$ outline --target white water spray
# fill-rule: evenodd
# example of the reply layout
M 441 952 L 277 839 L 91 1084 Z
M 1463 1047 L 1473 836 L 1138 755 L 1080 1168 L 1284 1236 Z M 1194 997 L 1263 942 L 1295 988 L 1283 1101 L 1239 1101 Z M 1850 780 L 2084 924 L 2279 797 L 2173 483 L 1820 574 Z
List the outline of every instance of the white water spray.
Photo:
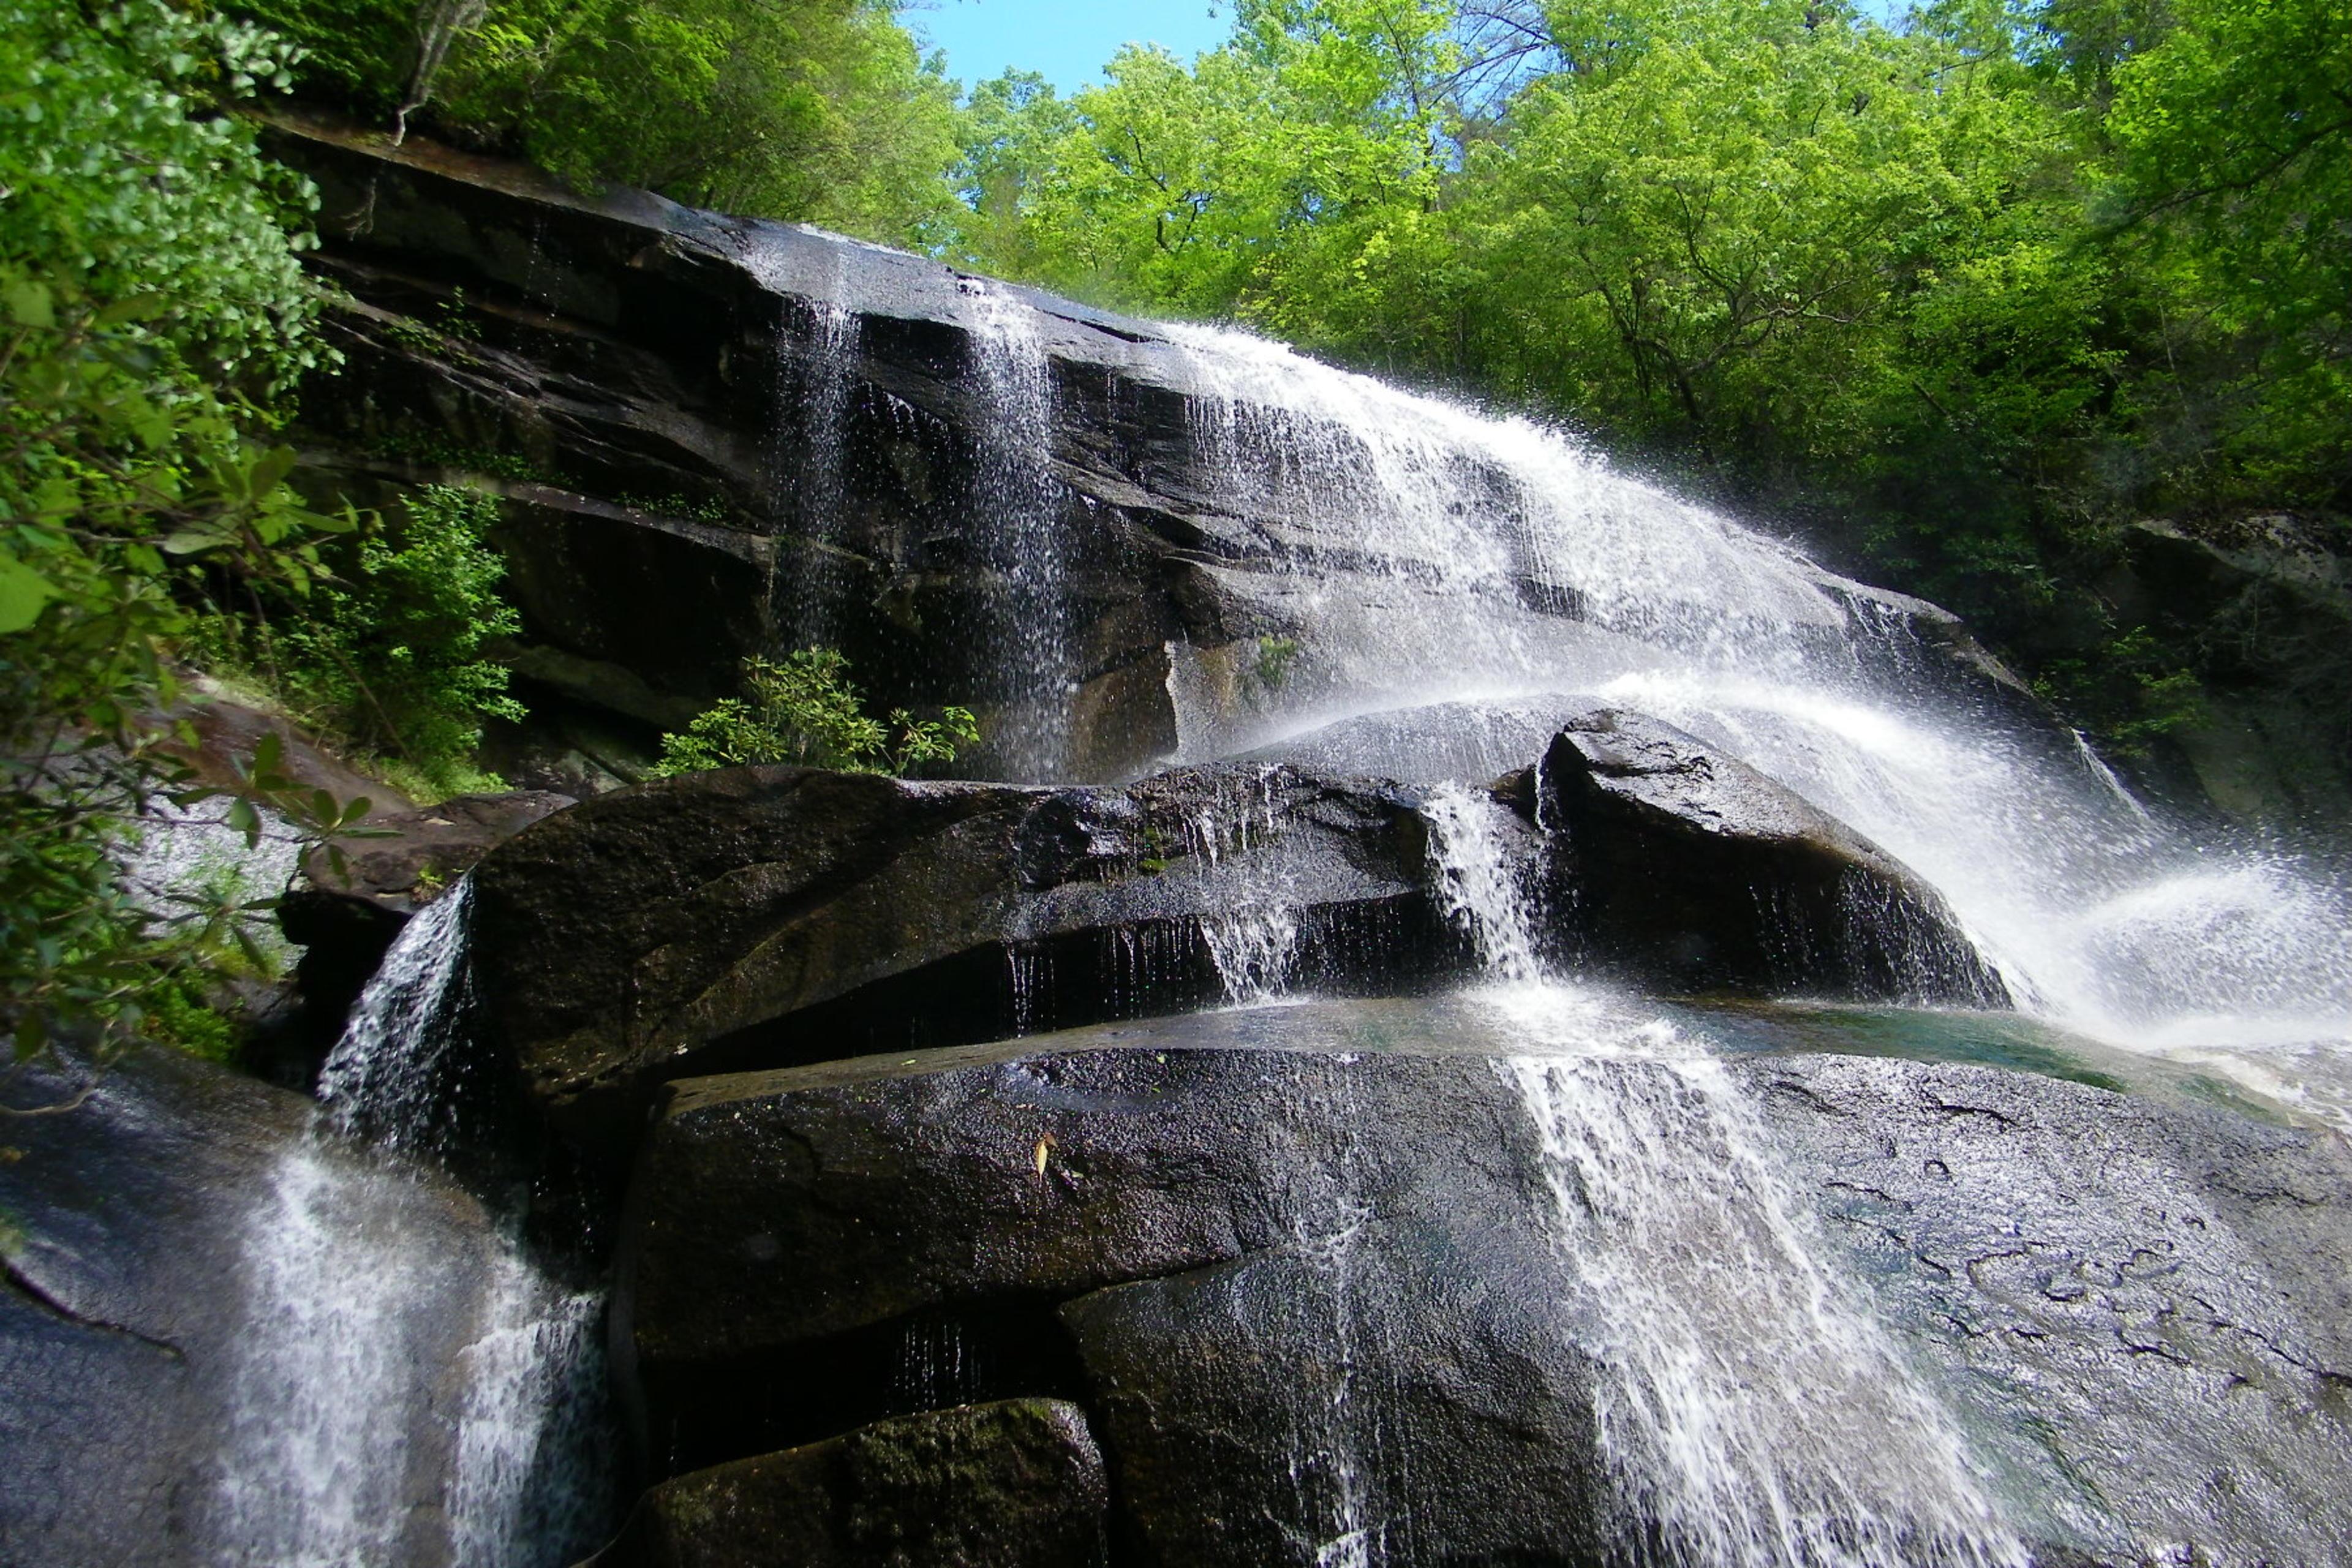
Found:
M 1700 1568 L 2022 1568 L 2027 1556 L 1991 1503 L 1954 1425 L 1833 1267 L 1813 1220 L 1769 1155 L 1761 1126 L 1719 1062 L 1663 1021 L 1628 1031 L 1580 993 L 1546 981 L 1529 896 L 1512 871 L 1508 810 L 1482 793 L 1448 785 L 1423 804 L 1437 889 L 1450 918 L 1471 937 L 1496 987 L 1482 996 L 1511 1032 L 1559 1053 L 1512 1058 L 1496 1065 L 1519 1093 L 1538 1134 L 1552 1237 L 1598 1334 L 1591 1349 L 1607 1373 L 1598 1400 L 1601 1441 L 1633 1537 L 1656 1563 Z
M 1282 691 L 1224 699 L 1204 654 L 1186 649 L 1171 676 L 1188 754 L 1237 752 L 1344 719 L 1381 714 L 1419 754 L 1492 748 L 1493 735 L 1412 733 L 1413 709 L 1460 698 L 1531 714 L 1519 761 L 1540 744 L 1542 719 L 1599 701 L 1641 710 L 1691 731 L 1855 826 L 1931 882 L 2028 1012 L 2123 1047 L 2193 1057 L 2352 1121 L 2352 903 L 2339 879 L 2301 858 L 2210 842 L 2158 822 L 2086 745 L 1921 641 L 1916 607 L 1825 574 L 1788 547 L 1625 476 L 1560 432 L 1394 389 L 1237 331 L 1171 327 L 1193 366 L 1195 434 L 1234 514 L 1265 521 L 1259 554 L 1221 570 L 1220 585 L 1299 645 Z
M 365 1132 L 390 1147 L 412 1150 L 430 1147 L 441 1134 L 448 1055 L 467 1007 L 466 956 L 473 884 L 463 878 L 439 899 L 415 913 L 392 945 L 353 1008 L 344 1032 L 321 1066 L 317 1093 L 338 1131 L 349 1135 Z
M 1015 700 L 997 720 L 991 740 L 1015 775 L 1046 780 L 1066 773 L 1069 712 L 1076 674 L 1068 637 L 1060 485 L 1053 471 L 1054 380 L 1036 310 L 992 281 L 969 278 L 961 284 L 971 310 L 967 324 L 989 410 L 982 426 L 978 496 L 984 525 L 975 541 L 986 563 L 1004 579 L 1003 601 L 988 633 L 997 645 L 998 679 Z
M 274 1568 L 398 1568 L 440 1563 L 492 1568 L 556 1568 L 589 1545 L 602 1503 L 595 1425 L 601 1405 L 600 1296 L 568 1291 L 542 1276 L 470 1201 L 349 1136 L 366 1128 L 381 1147 L 417 1150 L 441 1138 L 452 1043 L 462 1022 L 469 883 L 462 881 L 403 929 L 321 1074 L 322 1127 L 286 1151 L 246 1226 L 244 1290 L 247 1314 L 216 1490 L 221 1562 Z
M 1516 878 L 1502 840 L 1507 809 L 1483 794 L 1452 784 L 1437 790 L 1422 806 L 1430 828 L 1430 855 L 1437 875 L 1435 887 L 1449 920 L 1472 939 L 1486 973 L 1507 984 L 1529 984 L 1541 979 L 1542 970 L 1528 895 Z
M 1767 1154 L 1763 1131 L 1719 1063 L 1708 1056 L 1516 1058 L 1505 1065 L 1537 1121 L 1562 1259 L 1594 1306 L 1599 1356 L 1608 1372 L 1598 1403 L 1601 1441 L 1631 1517 L 1654 1529 L 1657 1562 L 1699 1568 L 2023 1568 L 2027 1553 L 1999 1517 L 1948 1415 L 1926 1391 L 1846 1281 L 1830 1271 L 1811 1217 Z

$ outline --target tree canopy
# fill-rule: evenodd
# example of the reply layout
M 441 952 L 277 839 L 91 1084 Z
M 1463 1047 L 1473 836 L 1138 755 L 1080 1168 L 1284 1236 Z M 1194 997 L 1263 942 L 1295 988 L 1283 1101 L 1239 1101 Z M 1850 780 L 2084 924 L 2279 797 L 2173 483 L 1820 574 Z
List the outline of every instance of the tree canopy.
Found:
M 1566 420 L 1708 492 L 1806 533 L 1848 565 L 1952 604 L 2035 663 L 2032 639 L 2053 637 L 2106 673 L 2062 695 L 2118 736 L 2178 714 L 2178 655 L 2116 617 L 2093 587 L 2130 517 L 2351 504 L 2352 17 L 2344 0 L 1939 0 L 1892 22 L 1832 0 L 1243 0 L 1231 42 L 1191 63 L 1129 50 L 1102 85 L 1060 100 L 1033 77 L 982 82 L 967 99 L 954 253 L 968 264 L 1139 310 L 1242 319 L 1344 360 L 1466 387 Z

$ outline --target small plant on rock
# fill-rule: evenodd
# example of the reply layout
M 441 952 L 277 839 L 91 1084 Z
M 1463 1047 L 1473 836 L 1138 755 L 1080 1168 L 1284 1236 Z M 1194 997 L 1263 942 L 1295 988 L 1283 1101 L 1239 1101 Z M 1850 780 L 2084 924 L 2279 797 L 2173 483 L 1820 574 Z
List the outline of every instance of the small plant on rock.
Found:
M 789 654 L 781 661 L 752 658 L 743 664 L 745 697 L 722 700 L 696 718 L 685 732 L 666 734 L 656 777 L 734 765 L 784 763 L 855 772 L 901 774 L 923 763 L 953 762 L 959 748 L 979 739 L 978 721 L 967 708 L 946 707 L 936 721 L 919 720 L 907 709 L 893 710 L 883 721 L 867 715 L 862 695 L 849 679 L 849 661 L 836 650 L 813 647 Z

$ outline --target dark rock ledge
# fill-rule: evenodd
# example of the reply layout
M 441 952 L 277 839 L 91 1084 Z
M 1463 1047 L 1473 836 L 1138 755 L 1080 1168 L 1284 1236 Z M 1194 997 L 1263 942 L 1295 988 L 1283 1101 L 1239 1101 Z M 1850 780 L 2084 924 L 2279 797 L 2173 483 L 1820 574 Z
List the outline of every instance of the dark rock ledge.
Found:
M 1114 1560 L 1171 1564 L 1308 1564 L 1354 1530 L 1393 1563 L 1600 1563 L 1645 1531 L 1596 1439 L 1594 1398 L 1612 1372 L 1584 1347 L 1605 1342 L 1550 1212 L 1537 1122 L 1496 1057 L 1520 1045 L 1499 1022 L 1467 1033 L 1412 1003 L 1329 1003 L 1263 1014 L 1167 1019 L 901 1058 L 692 1080 L 674 1086 L 636 1173 L 621 1265 L 615 1341 L 657 1471 L 707 1464 L 954 1402 L 1050 1395 L 1082 1405 L 1115 1478 Z M 1731 1065 L 1800 1202 L 1824 1215 L 1826 1256 L 1953 1409 L 2042 1563 L 2139 1563 L 2145 1541 L 2176 1541 L 2217 1561 L 2337 1562 L 2352 1545 L 2352 1515 L 2334 1481 L 2352 1456 L 2344 1407 L 2352 1296 L 2352 1166 L 2337 1139 L 2218 1110 L 2006 1070 L 1830 1057 L 1759 1057 Z M 1594 1068 L 1606 1093 L 1643 1094 L 1654 1063 Z
M 525 1091 L 569 1139 L 611 1161 L 625 1149 L 655 1085 L 667 1078 L 955 1044 L 1197 1006 L 1235 991 L 1238 952 L 1244 981 L 1323 994 L 1410 991 L 1471 966 L 1464 939 L 1442 920 L 1418 794 L 1381 781 L 1326 776 L 1279 764 L 1226 764 L 1164 773 L 1122 789 L 926 783 L 772 767 L 699 774 L 611 794 L 548 818 L 487 856 L 477 873 L 473 959 L 486 1047 L 513 1062 Z M 1536 772 L 1506 791 L 1530 818 L 1507 851 L 1528 862 L 1523 881 L 1549 888 L 1546 916 L 1560 954 L 1675 988 L 2005 1003 L 1936 893 L 1880 850 L 1772 783 L 1654 720 L 1607 710 L 1570 717 Z

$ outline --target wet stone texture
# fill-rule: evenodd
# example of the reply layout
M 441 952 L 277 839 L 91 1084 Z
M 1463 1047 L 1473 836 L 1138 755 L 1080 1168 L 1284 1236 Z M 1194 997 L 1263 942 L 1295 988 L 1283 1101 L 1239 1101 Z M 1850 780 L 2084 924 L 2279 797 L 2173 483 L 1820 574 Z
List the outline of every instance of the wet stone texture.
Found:
M 1934 888 L 1874 844 L 1755 770 L 1664 722 L 1638 712 L 1603 708 L 1567 718 L 1525 786 L 1536 819 L 1555 829 L 1547 843 L 1560 894 L 1554 901 L 1571 951 L 1667 986 L 1782 994 L 1823 988 L 1836 994 L 1990 1006 L 2009 1005 L 2006 988 L 1976 954 Z
M 1238 719 L 1265 694 L 1259 659 L 1318 616 L 1408 633 L 1426 610 L 1412 586 L 1430 565 L 1414 544 L 1370 538 L 1350 508 L 1244 486 L 1202 416 L 1227 389 L 1167 327 L 960 275 L 941 263 L 791 226 L 694 211 L 638 191 L 570 191 L 525 165 L 289 116 L 268 130 L 270 151 L 319 185 L 320 247 L 310 260 L 340 301 L 322 326 L 347 369 L 304 388 L 300 485 L 374 506 L 421 482 L 462 480 L 502 496 L 499 545 L 525 632 L 510 656 L 542 732 L 526 751 L 553 760 L 575 750 L 555 713 L 568 706 L 605 721 L 586 769 L 518 767 L 517 776 L 617 780 L 649 760 L 656 735 L 735 689 L 742 658 L 811 640 L 842 649 L 879 709 L 957 702 L 981 710 L 986 740 L 958 764 L 984 775 L 1116 781 L 1178 751 L 1180 677 L 1194 676 L 1209 713 Z M 990 297 L 1018 304 L 1037 393 L 1023 533 L 1054 546 L 1052 626 L 1014 626 L 1003 612 L 1027 568 L 1005 544 L 1002 399 L 981 367 L 996 352 L 974 302 Z M 1793 564 L 1822 617 L 1909 626 L 1925 658 L 1973 691 L 1990 687 L 1981 657 L 1944 611 Z M 1541 644 L 1581 635 L 1575 599 L 1527 566 L 1479 616 Z M 1016 756 L 999 740 L 1066 721 L 1056 766 Z M 1314 418 L 1246 405 L 1231 424 L 1269 415 L 1308 447 Z M 1305 668 L 1293 687 L 1350 688 L 1363 672 Z M 1423 653 L 1451 668 L 1462 650 L 1440 645 Z
M 1394 980 L 1454 954 L 1456 945 L 1425 908 L 1422 826 L 1409 801 L 1378 782 L 1332 780 L 1267 765 L 1172 771 L 1120 790 L 926 783 L 780 767 L 700 773 L 597 798 L 526 831 L 487 858 L 477 874 L 472 959 L 490 1047 L 511 1054 L 527 1089 L 563 1132 L 617 1158 L 659 1079 L 944 1045 L 1223 1000 L 1233 951 L 1253 955 L 1259 970 L 1327 990 Z
M 885 1420 L 821 1442 L 679 1476 L 647 1491 L 616 1540 L 586 1568 L 1091 1568 L 1102 1562 L 1109 1493 L 1101 1457 L 1080 1410 L 1055 1400 L 1023 1399 L 922 1413 Z
M 1503 1066 L 1509 1029 L 1490 1030 L 1483 1052 L 1421 1028 L 1395 1004 L 1330 1005 L 1093 1029 L 1044 1040 L 681 1083 L 652 1128 L 624 1247 L 617 1328 L 656 1468 L 686 1468 L 954 1399 L 1051 1394 L 1083 1405 L 1114 1477 L 1117 1560 L 1155 1563 L 1580 1563 L 1612 1560 L 1649 1531 L 1598 1432 L 1610 1304 L 1580 1288 L 1526 1102 Z M 1732 1066 L 1796 1192 L 1820 1211 L 1829 1274 L 1884 1320 L 1931 1394 L 1953 1412 L 2004 1511 L 2043 1563 L 2137 1563 L 2147 1542 L 2187 1542 L 2216 1561 L 2339 1561 L 2352 1540 L 2341 1337 L 2352 1273 L 2352 1163 L 2331 1138 L 2168 1097 L 2132 1096 L 2021 1072 L 1876 1059 L 1771 1056 Z
M 2336 1135 L 2279 1126 L 2225 1110 L 1982 1068 L 1825 1058 L 1772 1058 L 1743 1068 L 1749 1087 L 1882 1309 L 1995 1442 L 1993 1458 L 2032 1481 L 2050 1533 L 2097 1542 L 2122 1519 L 2148 1539 L 2198 1543 L 2224 1562 L 2352 1561 L 2352 1509 L 2339 1481 L 2352 1468 L 2352 1166 Z
M 253 1549 L 235 1497 L 242 1377 L 286 1321 L 255 1311 L 257 1258 L 279 1216 L 271 1192 L 281 1161 L 303 1145 L 313 1110 L 308 1100 L 159 1047 L 140 1047 L 113 1062 L 77 1104 L 88 1077 L 68 1068 L 15 1075 L 5 1087 L 11 1108 L 73 1105 L 56 1113 L 0 1119 L 0 1563 L 11 1568 L 166 1567 Z M 400 1431 L 399 1453 L 377 1495 L 394 1499 L 404 1568 L 436 1568 L 448 1560 L 438 1518 L 438 1468 L 448 1461 L 447 1431 L 422 1425 Z M 443 1258 L 414 1285 L 430 1327 L 415 1349 L 425 1365 L 454 1365 L 470 1333 L 464 1294 L 474 1283 Z M 490 1230 L 478 1206 L 447 1183 L 419 1174 L 403 1189 L 414 1238 L 478 1241 Z M 299 1449 L 301 1410 L 270 1406 Z

